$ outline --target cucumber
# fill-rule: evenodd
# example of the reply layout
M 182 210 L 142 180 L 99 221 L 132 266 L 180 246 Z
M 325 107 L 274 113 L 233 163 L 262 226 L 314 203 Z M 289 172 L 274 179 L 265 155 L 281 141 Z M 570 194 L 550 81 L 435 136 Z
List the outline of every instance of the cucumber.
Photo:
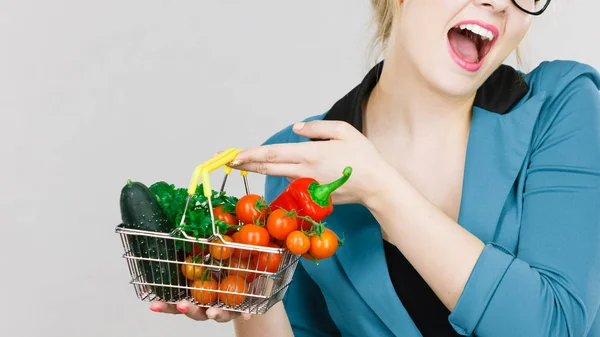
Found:
M 161 233 L 170 233 L 174 228 L 168 220 L 157 199 L 147 186 L 139 182 L 128 181 L 122 189 L 120 199 L 120 207 L 122 222 L 122 227 L 132 229 L 149 231 Z M 183 262 L 183 256 L 176 249 L 175 242 L 171 239 L 160 238 L 141 235 L 129 235 L 129 247 L 134 257 L 148 258 Z M 186 279 L 181 273 L 180 264 L 155 261 L 137 260 L 140 273 L 143 281 L 150 283 L 174 285 L 185 285 Z M 167 301 L 177 299 L 179 289 L 172 287 L 146 286 L 147 290 L 151 291 L 161 299 Z

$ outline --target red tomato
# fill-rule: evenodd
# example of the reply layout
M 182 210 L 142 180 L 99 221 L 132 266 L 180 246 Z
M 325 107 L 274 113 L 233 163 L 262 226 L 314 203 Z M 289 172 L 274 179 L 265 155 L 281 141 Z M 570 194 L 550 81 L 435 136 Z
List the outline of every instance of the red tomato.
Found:
M 254 258 L 258 271 L 275 272 L 277 271 L 282 257 L 282 253 L 273 253 L 259 252 Z M 268 245 L 269 247 L 280 248 L 276 244 L 272 243 Z
M 245 300 L 247 296 L 248 290 L 248 286 L 244 279 L 235 275 L 231 275 L 233 276 L 228 276 L 221 280 L 219 287 L 219 290 L 224 291 L 219 293 L 218 297 L 220 301 L 227 305 L 233 306 L 241 304 Z M 237 293 L 239 294 L 232 294 Z
M 338 247 L 339 241 L 336 234 L 332 230 L 325 228 L 323 232 L 320 236 L 315 235 L 310 237 L 310 244 L 309 253 L 317 259 L 324 259 L 329 257 L 333 255 L 336 251 Z
M 232 254 L 232 258 L 239 259 L 239 258 L 243 259 L 247 259 L 250 254 L 253 251 L 249 249 L 246 249 L 234 248 Z M 234 241 L 234 242 L 239 243 L 244 243 L 240 241 L 240 233 L 239 231 L 235 231 L 231 236 Z
M 239 199 L 236 205 L 236 214 L 239 220 L 246 224 L 259 224 L 263 223 L 266 219 L 268 215 L 269 210 L 268 206 L 265 201 L 261 196 L 254 194 L 248 194 Z
M 268 231 L 263 227 L 258 226 L 254 224 L 246 224 L 238 231 L 237 238 L 240 243 L 251 245 L 262 246 L 266 246 L 270 244 L 271 238 Z
M 215 218 L 220 220 L 223 222 L 232 226 L 237 226 L 238 224 L 238 220 L 235 216 L 228 212 L 224 212 L 223 210 L 224 206 L 223 205 L 219 205 L 214 208 L 213 211 Z
M 305 254 L 309 250 L 310 246 L 310 240 L 307 235 L 300 231 L 294 231 L 289 234 L 287 238 L 285 243 L 288 250 L 294 254 L 301 255 Z
M 288 216 L 286 210 L 282 209 L 276 209 L 269 215 L 267 220 L 266 227 L 271 236 L 279 240 L 285 240 L 290 233 L 298 229 L 298 223 L 296 218 Z

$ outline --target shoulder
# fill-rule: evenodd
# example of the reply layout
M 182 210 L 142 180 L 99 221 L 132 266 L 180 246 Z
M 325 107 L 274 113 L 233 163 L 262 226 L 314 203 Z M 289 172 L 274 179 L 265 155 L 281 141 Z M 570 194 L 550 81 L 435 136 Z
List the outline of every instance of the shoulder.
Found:
M 541 94 L 544 99 L 545 104 L 556 102 L 580 92 L 584 95 L 589 97 L 590 102 L 597 100 L 600 95 L 600 74 L 597 69 L 587 64 L 575 61 L 563 60 L 556 60 L 554 61 L 544 61 L 529 73 L 520 73 L 527 83 L 530 88 L 530 93 L 533 97 Z
M 566 85 L 569 83 L 582 77 L 589 79 L 595 84 L 597 88 L 600 88 L 600 73 L 592 66 L 588 64 L 570 60 L 555 60 L 553 61 L 543 61 L 529 73 L 524 73 L 520 72 L 526 79 L 530 85 L 537 86 L 546 90 L 559 88 Z M 553 80 L 553 82 L 548 82 L 548 80 Z
M 588 130 L 592 132 L 600 132 L 600 74 L 597 69 L 587 64 L 574 61 L 561 60 L 543 62 L 529 73 L 521 73 L 530 88 L 528 100 L 539 100 L 539 112 L 534 132 L 534 149 L 550 135 L 579 130 Z M 554 132 L 558 128 L 561 132 Z

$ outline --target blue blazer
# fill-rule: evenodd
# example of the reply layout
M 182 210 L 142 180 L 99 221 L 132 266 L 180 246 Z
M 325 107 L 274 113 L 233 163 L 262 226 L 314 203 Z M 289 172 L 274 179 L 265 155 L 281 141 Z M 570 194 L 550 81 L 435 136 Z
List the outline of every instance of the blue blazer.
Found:
M 506 114 L 497 114 L 475 107 L 468 143 L 462 201 L 458 223 L 483 241 L 486 245 L 455 308 L 447 319 L 460 335 L 485 337 L 548 336 L 600 336 L 600 156 L 600 74 L 588 65 L 567 61 L 543 62 L 532 72 L 523 75 L 529 86 L 529 92 Z M 346 241 L 332 258 L 321 261 L 318 266 L 302 257 L 283 301 L 296 336 L 335 336 L 414 337 L 421 336 L 396 294 L 388 274 L 379 225 L 367 209 L 359 205 L 338 205 L 326 221 L 328 226 Z M 265 197 L 269 202 L 286 188 L 288 179 L 270 176 L 266 178 Z M 293 134 L 291 125 L 268 138 L 265 144 L 311 141 Z M 323 114 L 311 117 L 305 121 L 323 119 Z

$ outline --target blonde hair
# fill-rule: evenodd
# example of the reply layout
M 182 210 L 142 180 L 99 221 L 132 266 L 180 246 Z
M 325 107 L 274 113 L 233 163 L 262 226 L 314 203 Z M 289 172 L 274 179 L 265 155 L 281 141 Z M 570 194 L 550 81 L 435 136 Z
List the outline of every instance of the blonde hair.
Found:
M 391 33 L 395 7 L 394 3 L 400 0 L 371 0 L 371 5 L 373 10 L 372 15 L 372 21 L 376 26 L 375 35 L 371 41 L 371 44 L 369 49 L 369 53 L 372 59 L 373 53 L 377 51 L 376 59 L 385 48 L 387 41 Z
M 373 12 L 372 13 L 372 23 L 376 25 L 375 34 L 371 41 L 370 45 L 368 49 L 369 59 L 371 63 L 377 62 L 378 58 L 385 49 L 387 41 L 391 33 L 393 20 L 397 7 L 402 0 L 370 0 Z M 519 67 L 523 67 L 523 60 L 520 48 L 518 45 L 514 52 L 517 64 Z

